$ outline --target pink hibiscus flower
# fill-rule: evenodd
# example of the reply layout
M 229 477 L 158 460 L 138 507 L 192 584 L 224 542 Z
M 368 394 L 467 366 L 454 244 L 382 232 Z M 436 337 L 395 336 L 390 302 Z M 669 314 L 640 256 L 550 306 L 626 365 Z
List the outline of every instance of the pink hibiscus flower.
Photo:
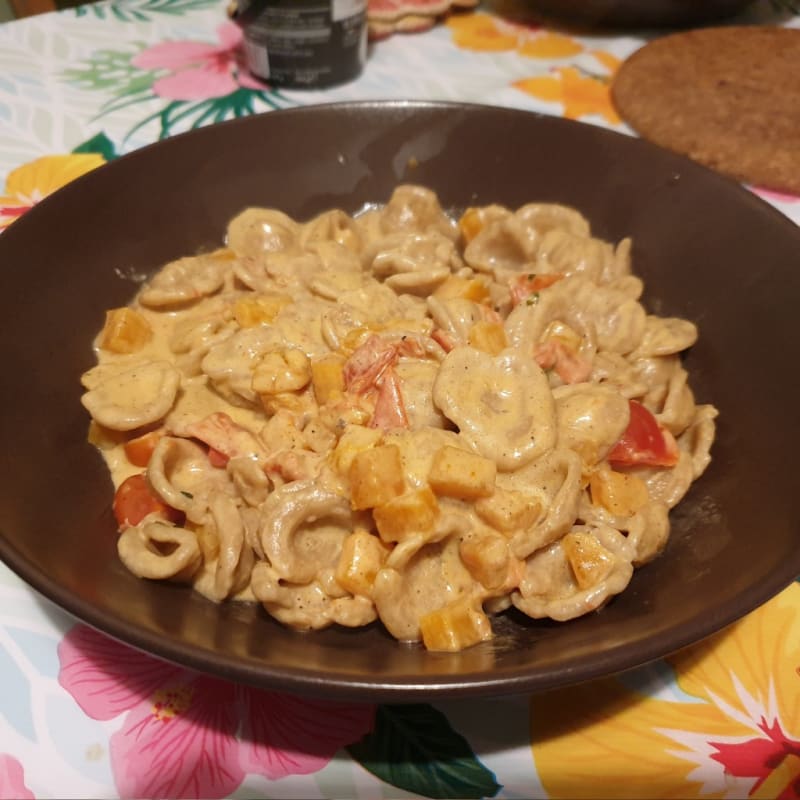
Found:
M 243 36 L 240 28 L 232 22 L 226 22 L 217 28 L 220 45 L 186 41 L 167 41 L 144 50 L 132 59 L 133 65 L 144 70 L 167 70 L 170 74 L 156 80 L 152 88 L 156 94 L 167 99 L 180 101 L 201 100 L 225 96 L 241 88 L 264 90 L 266 86 L 247 72 L 241 47 Z
M 91 718 L 105 721 L 125 713 L 122 727 L 110 739 L 111 764 L 117 788 L 122 797 L 159 798 L 224 798 L 234 791 L 248 773 L 257 773 L 273 780 L 295 774 L 308 774 L 322 769 L 340 748 L 363 737 L 372 728 L 375 706 L 342 704 L 264 691 L 201 675 L 133 650 L 79 624 L 71 629 L 59 645 L 60 683 Z
M 24 773 L 23 768 L 19 761 L 10 755 L 4 754 L 0 754 L 0 800 L 33 800 L 34 796 L 27 787 L 24 782 Z

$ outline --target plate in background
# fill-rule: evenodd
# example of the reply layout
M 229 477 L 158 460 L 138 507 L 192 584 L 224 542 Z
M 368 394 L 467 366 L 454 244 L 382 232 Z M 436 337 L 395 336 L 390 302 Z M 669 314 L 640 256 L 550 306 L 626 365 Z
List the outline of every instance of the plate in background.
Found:
M 543 14 L 556 21 L 594 27 L 642 28 L 647 27 L 663 28 L 670 27 L 682 27 L 722 22 L 753 4 L 755 0 L 527 0 L 529 8 Z

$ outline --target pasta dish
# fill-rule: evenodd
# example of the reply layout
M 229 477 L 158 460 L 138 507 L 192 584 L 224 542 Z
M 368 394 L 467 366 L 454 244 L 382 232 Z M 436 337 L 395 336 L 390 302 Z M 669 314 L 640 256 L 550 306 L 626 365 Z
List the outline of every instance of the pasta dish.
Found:
M 123 566 L 140 578 L 184 582 L 212 601 L 254 601 L 283 624 L 299 630 L 381 623 L 393 637 L 437 651 L 457 651 L 492 637 L 492 616 L 512 607 L 530 617 L 566 621 L 598 609 L 627 587 L 635 570 L 662 553 L 670 532 L 669 513 L 709 464 L 717 410 L 696 402 L 680 357 L 698 338 L 694 323 L 650 314 L 640 301 L 644 283 L 631 270 L 631 240 L 613 245 L 592 236 L 588 221 L 576 210 L 552 203 L 471 207 L 459 215 L 445 214 L 435 193 L 421 186 L 399 185 L 388 200 L 352 216 L 335 208 L 302 223 L 275 209 L 247 208 L 230 221 L 222 248 L 170 261 L 141 286 L 131 305 L 110 310 L 94 344 L 98 363 L 82 376 L 84 406 L 91 416 L 89 440 L 102 451 L 115 486 L 113 509 L 119 526 L 118 553 Z

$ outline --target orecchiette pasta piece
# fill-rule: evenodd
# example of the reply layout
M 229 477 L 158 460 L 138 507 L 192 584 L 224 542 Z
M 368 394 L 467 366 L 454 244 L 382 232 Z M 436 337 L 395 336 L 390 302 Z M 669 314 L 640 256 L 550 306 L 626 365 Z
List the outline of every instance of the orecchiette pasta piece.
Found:
M 385 279 L 385 284 L 397 292 L 426 297 L 445 281 L 451 273 L 444 267 L 435 267 L 425 270 L 420 270 L 393 274 Z
M 498 204 L 468 207 L 459 218 L 458 224 L 463 242 L 467 245 L 488 223 L 507 218 L 513 215 L 512 211 L 506 207 Z
M 539 238 L 539 234 L 534 227 L 523 224 L 515 214 L 488 222 L 466 246 L 463 254 L 465 262 L 475 270 L 500 277 L 527 269 L 535 260 Z
M 564 323 L 593 345 L 596 338 L 594 327 L 589 327 L 584 315 L 580 315 L 577 305 L 573 301 L 573 296 L 577 296 L 579 290 L 586 282 L 579 278 L 572 277 L 561 280 L 546 289 L 539 292 L 532 298 L 533 303 L 520 303 L 511 311 L 505 322 L 505 328 L 509 344 L 527 354 L 532 354 L 551 324 L 557 322 Z
M 262 549 L 266 557 L 283 580 L 296 584 L 306 584 L 316 579 L 322 570 L 335 567 L 345 538 L 354 529 L 355 519 L 347 498 L 323 487 L 313 480 L 299 480 L 287 483 L 273 491 L 262 506 L 262 517 L 260 535 Z
M 680 368 L 673 373 L 667 385 L 667 392 L 661 411 L 655 415 L 659 423 L 676 436 L 682 433 L 692 422 L 695 412 L 695 405 L 694 396 L 688 382 L 688 374 L 684 369 Z
M 431 293 L 451 275 L 451 270 L 461 267 L 461 261 L 452 240 L 437 232 L 426 234 L 395 234 L 379 241 L 376 245 L 376 251 L 371 260 L 371 270 L 374 275 L 395 290 L 426 296 Z
M 697 341 L 698 333 L 696 325 L 685 319 L 647 315 L 641 341 L 630 356 L 632 359 L 671 355 L 682 352 L 692 346 Z
M 715 419 L 718 415 L 718 410 L 712 405 L 704 404 L 696 407 L 694 417 L 691 423 L 684 433 L 677 440 L 680 449 L 688 453 L 691 459 L 693 476 L 695 480 L 701 476 L 711 461 L 710 450 L 714 440 L 716 427 Z
M 195 533 L 182 527 L 178 527 L 149 515 L 139 525 L 126 528 L 121 534 L 117 543 L 118 554 L 124 565 L 136 576 L 153 580 L 178 579 L 188 580 L 203 560 Z
M 623 279 L 626 277 L 637 277 L 632 275 L 631 253 L 632 249 L 632 240 L 629 236 L 619 241 L 614 252 L 614 262 L 610 274 L 603 275 L 603 282 L 611 283 L 616 279 Z M 639 289 L 636 295 L 637 300 L 641 294 L 643 286 L 641 279 L 636 278 L 639 284 Z
M 525 226 L 540 236 L 544 235 L 553 230 L 562 229 L 574 235 L 586 238 L 590 237 L 590 229 L 589 222 L 576 209 L 556 203 L 530 203 L 522 206 L 515 212 L 515 217 Z
M 290 249 L 286 251 L 267 251 L 258 256 L 237 261 L 234 265 L 234 274 L 239 281 L 252 290 L 259 292 L 291 289 L 299 295 L 307 291 L 307 286 L 319 274 L 321 267 L 320 259 L 313 253 L 296 249 Z
M 425 187 L 414 185 L 399 185 L 393 192 L 388 202 L 379 213 L 381 230 L 385 233 L 405 232 L 418 233 L 436 232 L 455 240 L 458 234 L 456 223 L 443 212 L 437 195 Z
M 634 567 L 639 567 L 651 561 L 661 553 L 666 545 L 670 533 L 669 510 L 664 503 L 650 503 L 634 515 L 629 524 L 628 539 L 635 551 L 633 562 Z
M 137 299 L 146 307 L 157 308 L 186 304 L 214 294 L 223 287 L 226 275 L 230 273 L 232 262 L 228 259 L 223 259 L 210 254 L 198 256 L 181 258 L 166 265 L 143 287 Z
M 305 445 L 302 433 L 298 426 L 298 422 L 294 415 L 288 411 L 282 409 L 270 418 L 259 432 L 259 439 L 264 445 L 268 452 L 272 453 L 283 450 L 292 449 L 300 449 Z
M 644 290 L 644 283 L 638 276 L 632 275 L 622 275 L 604 283 L 611 289 L 619 292 L 634 300 L 640 300 Z
M 373 587 L 373 600 L 381 620 L 392 635 L 402 641 L 418 641 L 421 636 L 419 621 L 422 616 L 445 606 L 464 595 L 470 595 L 476 591 L 475 581 L 461 561 L 457 537 L 451 537 L 445 541 L 427 544 L 416 552 L 400 571 L 386 566 L 377 573 Z
M 401 359 L 395 367 L 396 373 L 401 383 L 403 400 L 410 427 L 416 429 L 427 427 L 438 428 L 444 428 L 447 424 L 447 420 L 433 402 L 432 391 L 434 383 L 438 374 L 439 365 L 436 361 L 417 359 Z
M 366 254 L 373 275 L 381 280 L 394 274 L 416 272 L 438 268 L 444 268 L 448 272 L 459 269 L 463 264 L 453 241 L 449 238 L 437 232 L 430 233 L 393 234 L 378 240 Z
M 648 467 L 632 467 L 628 472 L 642 479 L 646 483 L 651 500 L 664 503 L 670 509 L 679 503 L 688 490 L 694 478 L 694 469 L 692 455 L 685 450 L 680 450 L 678 462 L 675 466 L 670 468 Z
M 452 342 L 458 345 L 468 344 L 470 330 L 478 323 L 485 320 L 486 314 L 486 307 L 472 300 L 457 297 L 441 299 L 431 295 L 427 300 L 428 307 L 431 315 L 438 328 L 448 334 Z
M 614 263 L 614 252 L 611 245 L 600 240 L 571 232 L 563 228 L 554 228 L 545 233 L 538 245 L 536 265 L 537 272 L 551 272 L 569 275 L 579 275 L 599 284 L 603 282 L 603 276 L 611 271 Z
M 352 330 L 367 330 L 367 321 L 365 315 L 359 314 L 351 307 L 340 303 L 322 312 L 320 320 L 320 331 L 323 341 L 331 351 L 336 351 L 341 349 L 346 338 L 351 335 Z
M 617 353 L 603 352 L 595 354 L 592 360 L 592 370 L 589 380 L 595 384 L 606 384 L 628 399 L 642 397 L 646 394 L 648 387 L 635 368 L 628 359 Z
M 641 398 L 641 402 L 650 408 L 660 409 L 664 403 L 669 388 L 669 384 L 676 372 L 682 369 L 680 357 L 676 355 L 631 359 L 635 377 L 631 375 L 631 379 L 641 384 L 641 391 L 635 396 Z
M 556 435 L 555 408 L 546 375 L 532 360 L 508 349 L 494 357 L 470 347 L 457 347 L 448 354 L 443 361 L 433 389 L 434 402 L 446 417 L 458 426 L 460 433 L 478 453 L 495 461 L 500 470 L 514 470 L 541 456 L 553 447 Z
M 222 307 L 209 313 L 206 308 L 201 315 L 191 315 L 177 319 L 170 335 L 168 342 L 171 351 L 177 356 L 176 363 L 184 374 L 192 376 L 201 373 L 201 361 L 210 348 L 223 341 L 235 332 L 236 326 Z
M 572 619 L 599 608 L 612 597 L 625 589 L 633 574 L 633 547 L 624 536 L 612 528 L 576 526 L 563 538 L 528 558 L 525 571 L 518 590 L 511 595 L 514 606 L 532 618 L 549 618 L 559 621 Z
M 251 506 L 245 506 L 240 509 L 244 530 L 245 542 L 252 552 L 256 561 L 264 559 L 264 554 L 261 548 L 261 544 L 259 535 L 261 515 L 259 507 Z
M 81 402 L 97 423 L 113 430 L 127 431 L 157 422 L 163 418 L 173 406 L 180 387 L 180 372 L 167 361 L 153 361 L 118 371 L 106 371 L 103 379 L 81 397 Z
M 348 627 L 360 627 L 368 624 L 376 619 L 375 607 L 370 599 L 363 595 L 330 596 L 320 581 L 316 580 L 306 584 L 294 584 L 284 581 L 276 570 L 265 561 L 260 561 L 252 568 L 251 589 L 257 600 L 261 602 L 268 613 L 283 624 L 298 630 L 318 630 L 336 624 Z
M 159 440 L 148 463 L 147 474 L 151 486 L 167 505 L 184 512 L 192 523 L 203 524 L 207 518 L 210 494 L 215 490 L 232 493 L 233 489 L 226 471 L 211 467 L 205 449 L 189 439 L 165 436 Z
M 309 290 L 320 297 L 335 302 L 344 292 L 357 290 L 368 285 L 369 277 L 362 269 L 362 265 L 358 256 L 346 247 L 330 241 L 312 243 L 308 246 L 311 252 L 319 259 L 321 267 L 319 273 L 307 282 Z
M 252 388 L 252 374 L 255 367 L 262 359 L 265 354 L 278 348 L 283 344 L 283 338 L 271 325 L 259 326 L 240 330 L 220 343 L 211 347 L 201 362 L 202 371 L 208 375 L 214 388 L 224 397 L 235 405 L 254 403 L 258 400 L 256 392 Z
M 213 561 L 204 565 L 203 571 L 195 578 L 194 588 L 206 597 L 215 602 L 220 602 L 243 588 L 249 581 L 254 561 L 253 553 L 246 542 L 244 524 L 237 502 L 229 495 L 219 492 L 212 492 L 209 498 L 210 523 L 217 540 L 217 555 Z
M 594 325 L 597 332 L 597 345 L 599 350 L 606 350 L 626 354 L 636 347 L 642 337 L 646 316 L 645 312 L 641 304 L 620 291 L 607 287 L 600 287 L 595 292 L 590 285 L 583 285 L 581 292 L 582 297 L 578 301 L 583 307 L 582 312 Z
M 299 236 L 300 244 L 304 247 L 321 242 L 332 242 L 342 246 L 353 253 L 359 253 L 362 246 L 362 238 L 356 221 L 344 211 L 337 209 L 333 209 L 320 214 L 302 226 Z
M 531 496 L 542 507 L 531 525 L 513 534 L 511 541 L 511 548 L 514 555 L 522 559 L 564 535 L 572 525 L 576 517 L 582 490 L 582 462 L 578 454 L 569 449 L 559 448 L 538 459 L 522 469 L 506 475 L 498 474 L 498 483 L 503 489 L 519 491 Z
M 363 287 L 343 293 L 338 300 L 338 304 L 348 311 L 348 315 L 377 330 L 391 320 L 403 320 L 410 319 L 419 320 L 425 316 L 425 303 L 418 298 L 413 298 L 408 295 L 399 295 L 383 284 L 372 281 Z
M 319 256 L 314 252 L 307 250 L 299 253 L 287 252 L 266 253 L 261 259 L 266 270 L 267 275 L 279 286 L 297 290 L 308 286 L 317 279 L 320 273 L 324 271 L 324 266 Z
M 282 346 L 292 346 L 301 350 L 311 357 L 322 355 L 327 353 L 329 349 L 323 338 L 320 321 L 321 314 L 329 307 L 329 303 L 316 298 L 309 297 L 301 302 L 296 302 L 283 308 L 276 316 L 271 324 L 274 329 L 283 339 Z
M 248 456 L 240 456 L 229 459 L 226 466 L 227 471 L 239 496 L 243 499 L 246 504 L 252 507 L 259 507 L 266 499 L 272 487 L 271 483 L 259 462 Z
M 461 504 L 448 498 L 439 501 L 439 512 L 431 528 L 425 531 L 408 535 L 401 541 L 396 544 L 387 556 L 385 566 L 399 572 L 403 571 L 414 556 L 426 545 L 443 541 L 452 538 L 462 540 L 474 528 L 474 521 Z
M 592 383 L 583 383 L 560 387 L 553 390 L 558 428 L 558 446 L 571 449 L 578 453 L 587 466 L 591 466 L 603 460 L 626 429 L 629 418 L 629 406 L 627 398 L 614 388 Z
M 277 252 L 289 249 L 295 244 L 300 230 L 299 224 L 281 211 L 263 208 L 248 208 L 240 213 L 229 222 L 227 230 L 227 245 L 238 256 L 248 259 L 256 258 L 264 253 Z

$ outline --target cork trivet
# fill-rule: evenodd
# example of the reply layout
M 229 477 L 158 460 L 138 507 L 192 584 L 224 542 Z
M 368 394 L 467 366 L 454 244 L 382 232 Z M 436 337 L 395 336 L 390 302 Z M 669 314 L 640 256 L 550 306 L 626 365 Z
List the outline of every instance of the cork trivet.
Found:
M 689 157 L 709 167 L 751 185 L 800 195 L 800 30 L 763 26 L 733 26 L 691 30 L 655 39 L 631 55 L 618 70 L 611 85 L 612 99 L 621 117 L 644 138 Z

